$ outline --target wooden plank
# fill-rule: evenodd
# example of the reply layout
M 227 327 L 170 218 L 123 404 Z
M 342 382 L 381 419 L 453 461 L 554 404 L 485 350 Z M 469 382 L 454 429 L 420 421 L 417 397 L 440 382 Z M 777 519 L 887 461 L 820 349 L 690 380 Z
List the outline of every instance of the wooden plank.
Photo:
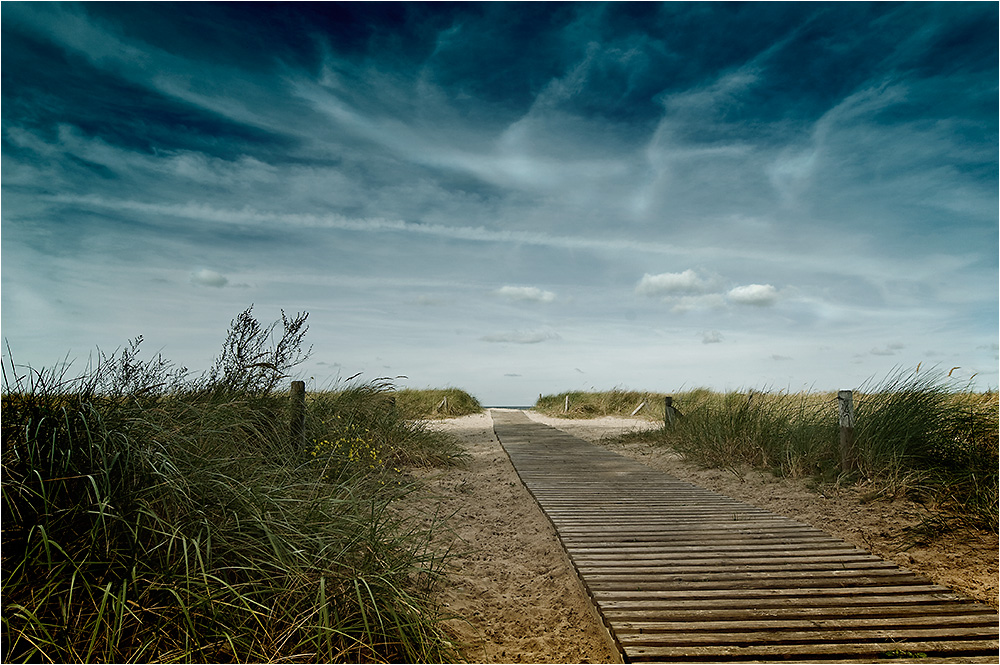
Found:
M 873 600 L 879 596 L 888 596 L 903 594 L 914 599 L 921 598 L 927 602 L 936 601 L 956 602 L 965 598 L 941 585 L 931 585 L 827 588 L 804 587 L 793 589 L 739 590 L 724 589 L 643 591 L 639 592 L 624 590 L 594 590 L 593 595 L 604 601 L 619 601 L 638 600 L 649 603 L 660 600 L 670 601 L 720 598 L 726 599 L 741 598 L 761 598 L 776 599 L 780 597 L 805 596 L 816 598 L 827 596 L 845 597 L 862 595 Z
M 818 618 L 804 619 L 797 616 L 788 618 L 777 617 L 757 620 L 675 621 L 650 622 L 646 621 L 620 622 L 617 626 L 618 635 L 637 634 L 654 634 L 680 631 L 691 632 L 710 632 L 755 631 L 763 627 L 779 629 L 820 629 L 869 628 L 873 627 L 886 628 L 893 628 L 927 626 L 938 628 L 945 626 L 992 626 L 992 615 L 986 612 L 980 615 L 909 616 L 895 617 L 878 616 L 829 619 Z
M 996 657 L 1000 644 L 995 640 L 953 640 L 949 641 L 933 641 L 857 643 L 853 642 L 817 644 L 762 644 L 742 646 L 693 646 L 671 647 L 638 646 L 624 649 L 629 662 L 663 661 L 680 662 L 695 660 L 748 660 L 752 659 L 773 660 L 819 656 L 868 660 L 878 660 L 900 652 L 925 654 L 935 662 L 938 657 L 974 655 Z
M 674 632 L 662 631 L 646 634 L 615 631 L 620 643 L 627 647 L 650 646 L 711 645 L 790 644 L 875 641 L 880 642 L 898 642 L 906 640 L 988 640 L 997 636 L 993 627 L 952 625 L 947 627 L 900 627 L 854 626 L 847 629 L 831 627 L 825 630 L 807 630 L 758 625 L 757 630 L 735 631 L 731 629 L 715 631 L 709 633 L 684 630 Z
M 731 562 L 725 562 L 725 571 L 721 571 L 717 561 L 702 565 L 693 565 L 688 562 L 666 562 L 650 561 L 626 566 L 596 565 L 576 564 L 577 570 L 582 574 L 607 577 L 618 575 L 625 577 L 638 575 L 647 576 L 669 575 L 673 579 L 678 579 L 677 575 L 692 575 L 701 580 L 720 579 L 719 575 L 737 575 L 792 576 L 803 577 L 822 572 L 834 572 L 848 574 L 852 571 L 867 570 L 899 570 L 894 564 L 883 561 L 861 561 L 849 566 L 842 562 L 827 563 L 811 562 L 776 563 L 772 562 L 739 565 Z

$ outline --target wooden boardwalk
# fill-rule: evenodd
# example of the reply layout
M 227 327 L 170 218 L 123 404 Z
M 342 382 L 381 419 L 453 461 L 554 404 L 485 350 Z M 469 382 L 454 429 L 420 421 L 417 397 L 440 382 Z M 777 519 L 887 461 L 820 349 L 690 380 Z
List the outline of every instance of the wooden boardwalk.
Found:
M 815 528 L 687 483 L 547 426 L 533 422 L 522 412 L 493 410 L 494 429 L 523 482 L 552 523 L 625 662 L 778 661 L 873 662 L 891 658 L 924 662 L 998 662 L 998 617 L 995 611 Z

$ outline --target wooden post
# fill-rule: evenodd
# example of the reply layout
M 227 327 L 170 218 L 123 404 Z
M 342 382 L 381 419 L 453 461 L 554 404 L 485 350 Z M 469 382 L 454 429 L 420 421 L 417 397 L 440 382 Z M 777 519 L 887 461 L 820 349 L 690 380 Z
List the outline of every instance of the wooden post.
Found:
M 665 425 L 669 427 L 674 426 L 675 418 L 674 409 L 672 405 L 672 396 L 665 396 Z
M 838 402 L 840 433 L 840 451 L 842 471 L 846 473 L 853 471 L 856 466 L 856 453 L 854 443 L 854 411 L 852 390 L 840 390 L 838 394 Z
M 568 413 L 569 403 L 569 397 L 570 396 L 566 395 L 564 403 L 564 413 Z
M 306 444 L 305 429 L 305 381 L 291 381 L 290 407 L 291 413 L 291 440 L 292 446 L 298 449 L 304 449 Z

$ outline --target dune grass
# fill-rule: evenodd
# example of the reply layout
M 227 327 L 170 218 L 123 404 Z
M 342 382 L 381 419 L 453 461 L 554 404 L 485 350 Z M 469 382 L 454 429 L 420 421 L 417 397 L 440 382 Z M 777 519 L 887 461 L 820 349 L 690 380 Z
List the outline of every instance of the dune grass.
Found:
M 434 528 L 416 528 L 394 516 L 389 504 L 407 494 L 406 465 L 448 465 L 459 452 L 454 442 L 403 418 L 391 405 L 391 386 L 377 382 L 332 391 L 308 402 L 308 447 L 291 444 L 287 394 L 263 386 L 272 376 L 240 371 L 236 361 L 197 381 L 161 360 L 138 362 L 138 341 L 122 353 L 103 356 L 77 377 L 66 370 L 33 370 L 4 364 L 3 443 L 2 653 L 4 662 L 298 661 L 347 662 L 441 662 L 459 657 L 437 625 L 441 616 L 430 591 L 442 573 L 442 557 L 428 545 Z
M 433 419 L 455 417 L 474 414 L 482 411 L 483 407 L 477 399 L 465 391 L 458 388 L 451 387 L 443 389 L 404 389 L 396 391 L 396 403 L 404 417 L 412 419 Z
M 879 494 L 904 494 L 940 508 L 947 518 L 996 532 L 998 527 L 998 397 L 996 391 L 974 394 L 942 373 L 918 369 L 912 372 L 897 371 L 880 381 L 867 384 L 854 392 L 856 468 L 849 474 L 841 470 L 837 393 L 752 391 L 720 393 L 699 389 L 671 395 L 679 414 L 672 426 L 630 434 L 625 438 L 669 446 L 700 466 L 735 469 L 746 467 L 768 469 L 779 475 L 815 478 L 826 483 L 863 480 L 877 486 Z M 663 420 L 663 394 L 616 390 L 605 393 L 566 393 L 541 398 L 535 408 L 548 414 L 567 417 L 626 416 L 644 399 L 649 403 L 638 415 Z M 570 412 L 563 414 L 566 395 L 570 398 Z
M 663 420 L 664 414 L 664 394 L 624 390 L 616 388 L 610 391 L 596 392 L 571 391 L 557 394 L 540 396 L 533 408 L 540 412 L 554 417 L 571 418 L 588 418 L 608 416 L 628 417 L 642 404 L 635 417 Z

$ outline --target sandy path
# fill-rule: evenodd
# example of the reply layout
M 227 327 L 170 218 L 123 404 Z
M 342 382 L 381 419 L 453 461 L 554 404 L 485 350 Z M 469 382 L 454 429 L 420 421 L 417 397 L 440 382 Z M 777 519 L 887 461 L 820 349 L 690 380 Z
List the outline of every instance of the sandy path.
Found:
M 451 562 L 448 586 L 439 595 L 446 610 L 467 618 L 445 622 L 457 642 L 465 644 L 464 654 L 470 662 L 497 663 L 620 662 L 593 613 L 592 606 L 562 548 L 551 525 L 522 484 L 492 430 L 492 419 L 486 413 L 431 423 L 432 427 L 447 430 L 460 439 L 471 459 L 462 467 L 425 475 L 428 492 L 418 500 L 427 508 L 450 516 L 449 523 L 456 540 L 454 546 L 460 553 Z
M 426 518 L 436 510 L 449 518 L 456 549 L 465 550 L 453 559 L 448 585 L 440 594 L 446 609 L 466 618 L 445 623 L 458 642 L 466 644 L 465 655 L 470 662 L 618 662 L 616 652 L 609 644 L 585 594 L 548 521 L 522 485 L 492 430 L 492 419 L 485 413 L 430 424 L 456 435 L 471 457 L 464 467 L 426 474 L 427 487 L 410 507 Z M 974 531 L 960 531 L 932 536 L 911 530 L 928 514 L 922 506 L 908 501 L 865 501 L 865 487 L 811 487 L 808 480 L 776 478 L 765 472 L 704 470 L 681 461 L 677 455 L 641 444 L 621 446 L 605 440 L 630 429 L 654 427 L 658 424 L 638 419 L 606 418 L 590 420 L 565 420 L 528 412 L 532 419 L 555 427 L 688 481 L 812 525 L 997 608 L 997 535 Z

